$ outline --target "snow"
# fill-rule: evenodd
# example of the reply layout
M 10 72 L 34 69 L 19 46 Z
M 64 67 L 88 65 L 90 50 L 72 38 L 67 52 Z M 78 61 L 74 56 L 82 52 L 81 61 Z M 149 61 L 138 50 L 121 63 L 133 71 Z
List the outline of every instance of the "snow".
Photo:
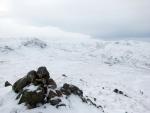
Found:
M 47 113 L 51 112 L 56 113 L 62 112 L 60 113 L 101 113 L 102 111 L 95 108 L 94 107 L 81 102 L 79 98 L 75 96 L 71 96 L 68 101 L 64 100 L 68 106 L 57 109 L 49 104 L 30 110 L 27 109 L 23 104 L 17 105 L 18 100 L 15 100 L 16 94 L 12 91 L 11 87 L 4 88 L 4 83 L 6 80 L 13 84 L 16 80 L 25 75 L 31 70 L 36 69 L 40 66 L 46 66 L 50 72 L 50 76 L 55 80 L 59 88 L 64 83 L 70 83 L 76 85 L 83 90 L 84 94 L 88 96 L 92 99 L 95 97 L 97 99 L 96 103 L 104 108 L 105 113 L 150 113 L 150 74 L 150 42 L 132 41 L 105 41 L 89 38 L 69 38 L 55 39 L 41 38 L 35 39 L 37 38 L 12 38 L 8 39 L 0 38 L 0 105 L 0 110 L 4 113 Z M 129 96 L 127 97 L 117 94 L 112 91 L 117 88 Z M 62 76 L 64 73 L 67 77 Z M 31 42 L 28 45 L 27 42 Z M 44 45 L 44 48 L 40 45 Z M 35 89 L 32 86 L 31 89 Z M 28 46 L 23 45 L 27 44 Z
M 31 84 L 29 85 L 25 87 L 24 86 L 24 90 L 27 90 L 33 92 L 31 91 L 36 91 L 38 88 L 39 87 L 32 84 Z

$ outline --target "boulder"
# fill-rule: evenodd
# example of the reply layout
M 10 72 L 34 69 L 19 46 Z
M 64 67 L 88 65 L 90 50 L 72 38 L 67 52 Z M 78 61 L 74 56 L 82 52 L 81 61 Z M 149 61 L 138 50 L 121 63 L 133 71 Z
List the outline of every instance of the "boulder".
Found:
M 72 93 L 81 97 L 83 96 L 83 91 L 78 88 L 77 86 L 65 83 L 61 89 L 62 93 L 69 96 L 69 95 L 73 94 Z
M 62 86 L 64 87 L 60 87 L 62 88 L 60 89 L 63 94 L 68 96 L 71 95 L 71 91 L 69 87 L 69 84 L 66 83 Z
M 26 105 L 31 108 L 33 108 L 37 107 L 37 104 L 44 104 L 45 100 L 44 101 L 45 97 L 45 94 L 41 91 L 30 91 L 26 90 L 22 92 L 22 95 L 20 99 L 18 104 L 25 103 L 25 105 Z
M 12 88 L 16 93 L 20 93 L 18 92 L 22 91 L 23 88 L 33 82 L 34 83 L 37 77 L 38 77 L 36 73 L 37 72 L 33 70 L 31 71 L 27 74 L 27 75 L 22 78 L 18 80 L 13 84 Z
M 37 71 L 37 76 L 38 74 L 39 79 L 43 79 L 43 82 L 45 79 L 45 85 L 47 83 L 50 77 L 49 73 L 46 67 L 42 66 L 44 67 L 39 67 Z

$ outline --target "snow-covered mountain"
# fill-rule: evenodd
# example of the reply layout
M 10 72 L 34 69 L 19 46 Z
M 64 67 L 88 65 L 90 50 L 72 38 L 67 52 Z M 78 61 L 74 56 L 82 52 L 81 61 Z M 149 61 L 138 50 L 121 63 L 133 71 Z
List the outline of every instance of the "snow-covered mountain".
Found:
M 15 99 L 16 95 L 12 92 L 11 87 L 5 88 L 3 83 L 7 80 L 13 83 L 18 79 L 23 76 L 29 71 L 43 65 L 47 67 L 51 74 L 51 77 L 60 85 L 66 82 L 71 83 L 78 86 L 84 91 L 84 95 L 87 95 L 92 98 L 94 97 L 97 98 L 97 104 L 103 106 L 105 113 L 150 113 L 150 74 L 150 42 L 130 41 L 105 41 L 94 39 L 86 38 L 82 39 L 78 38 L 63 39 L 33 38 L 12 38 L 8 39 L 0 38 L 0 104 L 0 110 L 4 113 L 47 113 L 51 112 L 56 113 L 62 112 L 61 113 L 99 113 L 103 112 L 91 106 L 87 105 L 83 103 L 76 97 L 72 96 L 68 102 L 68 107 L 64 108 L 57 109 L 49 105 L 45 105 L 46 107 L 41 107 L 34 109 L 28 111 L 24 105 L 17 105 L 17 101 Z M 118 94 L 117 94 L 112 90 L 118 89 L 124 92 L 128 97 Z M 62 74 L 68 75 L 67 77 L 63 77 Z

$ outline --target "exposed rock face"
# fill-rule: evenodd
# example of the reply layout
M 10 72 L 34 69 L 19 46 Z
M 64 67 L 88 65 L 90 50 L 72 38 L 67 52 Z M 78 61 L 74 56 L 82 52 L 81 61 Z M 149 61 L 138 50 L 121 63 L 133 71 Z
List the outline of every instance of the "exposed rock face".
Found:
M 29 109 L 37 107 L 39 104 L 43 104 L 48 103 L 51 105 L 56 106 L 56 108 L 63 107 L 61 106 L 66 106 L 62 101 L 60 97 L 64 97 L 62 96 L 68 97 L 73 94 L 79 96 L 79 97 L 82 101 L 83 102 L 94 106 L 98 108 L 100 107 L 95 104 L 95 103 L 88 98 L 83 96 L 83 91 L 76 86 L 74 85 L 65 83 L 62 87 L 58 88 L 56 82 L 51 78 L 50 77 L 48 70 L 47 71 L 46 67 L 39 67 L 37 71 L 31 70 L 27 75 L 22 78 L 18 80 L 13 84 L 12 88 L 18 95 L 16 99 L 20 99 L 18 104 L 26 103 L 25 104 Z
M 25 46 L 28 47 L 32 47 L 45 48 L 47 47 L 47 44 L 44 42 L 36 38 L 35 38 L 31 40 L 29 40 L 27 41 L 22 43 L 24 47 Z

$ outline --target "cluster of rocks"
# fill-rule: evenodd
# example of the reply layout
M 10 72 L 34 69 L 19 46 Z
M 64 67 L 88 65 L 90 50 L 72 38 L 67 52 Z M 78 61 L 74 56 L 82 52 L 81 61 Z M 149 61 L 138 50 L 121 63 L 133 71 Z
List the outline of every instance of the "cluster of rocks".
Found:
M 118 89 L 114 89 L 113 91 L 114 93 L 122 95 L 128 97 L 127 94 L 126 94 L 122 91 Z
M 85 98 L 83 95 L 83 91 L 76 86 L 74 85 L 65 83 L 62 87 L 58 88 L 56 82 L 51 78 L 49 73 L 46 68 L 47 67 L 39 67 L 37 71 L 33 70 L 29 72 L 28 73 L 27 75 L 20 79 L 15 82 L 12 86 L 13 91 L 16 93 L 17 93 L 17 95 L 16 99 L 20 99 L 18 104 L 26 103 L 25 104 L 29 109 L 37 107 L 42 104 L 50 103 L 52 105 L 57 107 L 55 108 L 58 108 L 62 106 L 67 106 L 62 102 L 61 97 L 65 97 L 66 99 L 71 95 L 77 95 L 82 101 L 83 102 L 94 106 L 102 109 L 102 107 L 97 105 L 90 99 L 86 96 Z M 9 86 L 12 85 L 8 82 L 5 82 L 5 86 Z M 94 98 L 94 101 L 96 101 L 96 98 Z

